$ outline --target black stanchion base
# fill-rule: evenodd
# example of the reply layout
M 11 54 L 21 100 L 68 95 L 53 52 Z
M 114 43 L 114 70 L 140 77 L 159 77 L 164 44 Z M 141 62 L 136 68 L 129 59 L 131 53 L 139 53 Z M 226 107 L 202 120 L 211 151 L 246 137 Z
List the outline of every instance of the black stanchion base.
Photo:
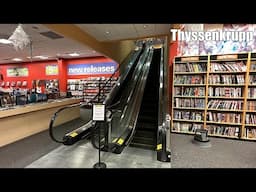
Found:
M 105 163 L 103 162 L 99 162 L 95 164 L 94 165 L 93 167 L 98 169 L 102 168 L 106 168 L 107 167 Z

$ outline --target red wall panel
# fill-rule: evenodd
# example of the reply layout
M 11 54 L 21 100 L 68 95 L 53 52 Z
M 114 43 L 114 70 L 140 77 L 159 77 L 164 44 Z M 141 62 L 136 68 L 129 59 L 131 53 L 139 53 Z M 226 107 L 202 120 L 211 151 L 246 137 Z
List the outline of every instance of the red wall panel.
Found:
M 1 64 L 0 67 L 0 71 L 3 75 L 3 81 L 5 82 L 9 81 L 10 83 L 13 81 L 17 82 L 18 81 L 27 81 L 28 85 L 27 88 L 31 89 L 32 87 L 32 81 L 35 80 L 45 80 L 58 79 L 59 81 L 60 87 L 60 91 L 66 91 L 67 85 L 67 79 L 78 79 L 90 77 L 108 77 L 112 75 L 110 74 L 102 74 L 96 75 L 98 74 L 90 75 L 68 75 L 67 72 L 67 68 L 69 64 L 73 65 L 78 64 L 86 64 L 106 62 L 112 62 L 114 61 L 110 59 L 105 57 L 92 57 L 94 58 L 72 59 L 62 59 L 50 61 L 33 62 L 9 64 Z M 13 68 L 16 67 L 27 67 L 29 71 L 29 76 L 27 77 L 7 77 L 7 69 L 9 68 Z M 59 73 L 58 75 L 47 75 L 46 76 L 45 69 L 47 65 L 51 65 L 53 64 L 58 65 Z M 116 78 L 119 74 L 120 73 L 116 73 Z

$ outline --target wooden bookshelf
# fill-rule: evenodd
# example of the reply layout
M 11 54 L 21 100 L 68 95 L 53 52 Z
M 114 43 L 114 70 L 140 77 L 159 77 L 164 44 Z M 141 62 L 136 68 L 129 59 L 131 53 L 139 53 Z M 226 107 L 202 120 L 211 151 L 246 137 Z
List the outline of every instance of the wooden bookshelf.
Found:
M 203 123 L 204 121 L 193 120 L 181 119 L 173 119 L 173 121 L 177 121 L 186 122 L 192 122 L 199 123 Z
M 205 108 L 200 108 L 186 107 L 174 107 L 174 109 L 185 110 L 203 110 L 204 112 Z
M 243 84 L 208 84 L 208 86 L 221 87 L 242 87 L 245 85 Z
M 172 102 L 175 104 L 172 108 L 172 126 L 174 122 L 181 122 L 178 126 L 188 123 L 203 124 L 203 128 L 205 129 L 209 128 L 213 134 L 209 134 L 209 136 L 250 140 L 256 140 L 256 138 L 247 138 L 247 129 L 249 134 L 252 128 L 256 127 L 256 53 L 240 53 L 238 54 L 215 55 L 182 57 L 176 57 L 174 61 L 173 74 L 173 98 Z M 184 116 L 180 119 L 174 118 L 174 114 L 183 115 L 195 115 L 192 111 L 195 111 L 196 115 L 200 115 L 201 115 L 202 121 L 184 119 Z M 191 80 L 191 76 L 203 78 L 203 84 L 196 84 Z M 219 122 L 223 115 L 226 121 L 227 118 L 231 122 Z M 178 131 L 174 126 L 172 132 L 185 133 L 182 131 Z M 204 94 L 200 93 L 199 96 L 195 96 L 195 91 L 200 92 L 204 91 Z M 205 107 L 196 107 L 196 102 Z M 176 85 L 175 82 L 187 82 L 185 84 L 177 83 Z M 182 77 L 186 79 L 183 81 L 178 80 Z M 220 107 L 225 109 L 218 109 L 219 105 L 225 105 Z M 224 130 L 221 134 L 219 132 L 220 128 Z M 214 108 L 212 103 L 217 103 Z M 256 132 L 252 132 L 254 137 Z M 183 105 L 184 101 L 188 104 Z M 237 123 L 230 123 L 232 122 L 239 122 Z M 189 104 L 191 101 L 191 107 Z M 208 103 L 210 107 L 208 109 Z
M 173 86 L 193 86 L 198 87 L 202 86 L 202 87 L 207 85 L 204 84 L 177 84 Z
M 230 109 L 219 109 L 211 108 L 207 108 L 207 111 L 219 111 L 228 112 L 232 112 L 232 113 L 236 112 L 240 113 L 244 111 L 242 110 L 240 110 L 236 109 L 238 110 Z
M 183 96 L 175 95 L 174 98 L 196 98 L 200 99 L 201 98 L 205 98 L 205 96 Z

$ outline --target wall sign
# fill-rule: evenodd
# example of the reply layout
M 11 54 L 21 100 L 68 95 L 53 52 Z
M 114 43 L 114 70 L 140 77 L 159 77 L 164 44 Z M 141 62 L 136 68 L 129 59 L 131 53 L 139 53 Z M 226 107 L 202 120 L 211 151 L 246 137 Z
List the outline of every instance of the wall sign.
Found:
M 117 67 L 117 63 L 113 62 L 104 62 L 102 63 L 97 63 L 79 64 L 69 64 L 68 67 L 68 75 L 83 75 L 100 74 L 113 74 L 115 71 Z
M 58 65 L 53 65 L 55 64 L 51 65 L 46 65 L 45 71 L 46 75 L 58 75 L 59 74 Z
M 14 68 L 8 68 L 7 71 L 7 77 L 27 77 L 29 75 L 28 68 L 26 67 L 18 67 Z

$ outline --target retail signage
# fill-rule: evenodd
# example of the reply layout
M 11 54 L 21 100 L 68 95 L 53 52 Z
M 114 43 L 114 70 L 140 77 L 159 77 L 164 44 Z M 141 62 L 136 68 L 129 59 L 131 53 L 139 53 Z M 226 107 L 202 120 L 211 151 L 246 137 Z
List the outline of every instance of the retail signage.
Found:
M 101 104 L 94 104 L 93 107 L 93 120 L 96 121 L 104 121 L 105 119 L 105 105 Z
M 26 67 L 17 67 L 13 68 L 8 68 L 7 71 L 7 77 L 27 77 L 29 75 L 28 68 Z
M 102 63 L 97 63 L 79 64 L 69 64 L 68 67 L 68 75 L 83 75 L 100 74 L 113 74 L 115 71 L 117 67 L 117 63 L 113 62 L 104 62 Z
M 58 70 L 58 65 L 53 65 L 55 64 L 51 65 L 47 65 L 45 69 L 46 71 L 45 70 L 46 74 L 47 75 L 58 75 L 59 71 Z

